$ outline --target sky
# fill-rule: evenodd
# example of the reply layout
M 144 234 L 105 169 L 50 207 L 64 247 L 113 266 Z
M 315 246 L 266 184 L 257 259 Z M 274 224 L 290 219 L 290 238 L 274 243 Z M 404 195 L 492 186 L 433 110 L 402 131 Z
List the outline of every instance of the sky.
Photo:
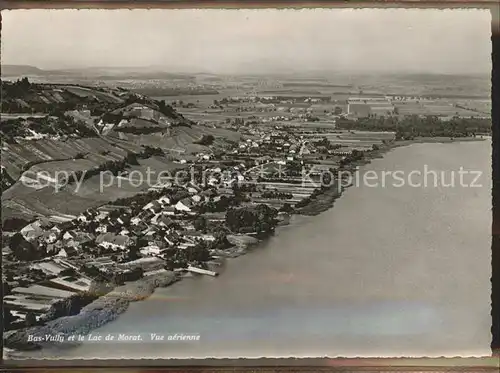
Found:
M 281 10 L 273 9 L 239 10 L 202 9 L 70 10 L 2 10 L 2 64 L 32 65 L 44 69 L 95 67 L 155 67 L 169 71 L 226 73 L 300 71 L 411 72 L 460 74 L 465 73 L 489 73 L 491 69 L 491 16 L 489 10 L 471 9 L 323 9 Z

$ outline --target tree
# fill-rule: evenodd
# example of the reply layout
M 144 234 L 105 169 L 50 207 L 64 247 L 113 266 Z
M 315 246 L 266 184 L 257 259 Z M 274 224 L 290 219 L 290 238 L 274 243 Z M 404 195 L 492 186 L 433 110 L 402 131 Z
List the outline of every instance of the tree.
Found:
M 161 101 L 157 101 L 158 107 L 159 107 L 159 111 L 163 112 L 164 109 L 165 111 L 166 105 L 165 100 L 159 100 Z
M 72 268 L 68 268 L 66 269 L 65 269 L 59 273 L 59 276 L 77 276 L 77 272 Z
M 213 135 L 209 134 L 210 135 L 203 135 L 201 139 L 199 141 L 195 142 L 200 145 L 204 145 L 207 146 L 212 145 L 212 144 L 215 139 Z
M 200 242 L 194 246 L 189 247 L 186 249 L 187 255 L 187 260 L 190 262 L 204 262 L 209 260 L 210 258 L 210 254 L 208 250 L 207 245 L 204 241 Z
M 128 152 L 126 157 L 125 160 L 128 164 L 135 165 L 139 165 L 139 163 L 137 159 L 137 157 L 134 153 L 130 152 Z
M 351 155 L 354 160 L 358 160 L 362 158 L 363 158 L 363 153 L 360 151 L 356 149 L 354 149 L 353 151 L 352 149 Z
M 290 175 L 301 175 L 302 173 L 302 165 L 300 162 L 296 161 L 292 161 L 287 163 L 287 170 Z
M 136 260 L 139 259 L 139 248 L 136 246 L 131 246 L 128 251 L 127 256 L 127 260 L 130 261 Z
M 160 148 L 157 148 L 146 145 L 143 152 L 143 156 L 144 158 L 148 158 L 155 155 L 160 156 L 161 156 L 165 155 L 164 151 Z
M 173 107 L 167 104 L 166 104 L 164 100 L 160 100 L 162 101 L 157 101 L 158 106 L 161 113 L 170 117 L 172 117 L 176 116 L 176 113 Z
M 101 119 L 102 119 L 104 123 L 112 123 L 117 124 L 123 119 L 123 115 L 121 114 L 113 114 L 108 112 L 103 115 Z
M 33 312 L 29 311 L 26 315 L 25 322 L 26 327 L 30 327 L 36 325 L 37 322 L 35 314 Z
M 14 217 L 12 218 L 8 218 L 4 221 L 3 226 L 3 231 L 7 232 L 8 231 L 19 231 L 28 224 L 30 222 L 24 219 Z M 3 178 L 5 174 L 2 174 Z M 5 238 L 4 241 L 5 243 Z
M 135 247 L 139 249 L 140 248 L 144 247 L 148 245 L 148 240 L 142 237 L 138 239 L 137 240 Z
M 281 208 L 280 210 L 281 212 L 285 212 L 289 213 L 293 212 L 293 208 L 292 207 L 289 203 L 285 203 Z
M 93 266 L 82 266 L 81 269 L 82 272 L 88 276 L 93 279 L 101 279 L 103 278 L 103 274 L 97 267 Z
M 198 231 L 205 232 L 207 228 L 207 221 L 205 217 L 201 216 L 197 217 L 199 218 L 196 218 L 194 222 L 193 221 L 194 228 Z
M 19 232 L 11 237 L 10 243 L 10 247 L 15 257 L 19 260 L 26 261 L 30 261 L 40 259 L 40 254 L 32 244 L 25 240 L 23 236 Z
M 4 329 L 6 330 L 9 330 L 11 325 L 16 319 L 13 315 L 9 309 L 5 309 L 4 307 L 4 315 L 3 319 L 5 327 L 4 325 Z
M 343 114 L 342 113 L 342 108 L 338 106 L 336 106 L 334 110 L 334 114 L 337 115 Z

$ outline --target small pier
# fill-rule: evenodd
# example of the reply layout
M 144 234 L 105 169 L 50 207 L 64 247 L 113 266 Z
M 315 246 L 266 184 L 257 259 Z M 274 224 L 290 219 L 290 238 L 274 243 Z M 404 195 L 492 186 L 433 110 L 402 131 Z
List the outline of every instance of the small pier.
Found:
M 214 277 L 218 276 L 219 274 L 219 273 L 215 271 L 207 270 L 191 266 L 190 265 L 187 269 L 187 271 L 198 274 L 208 275 Z

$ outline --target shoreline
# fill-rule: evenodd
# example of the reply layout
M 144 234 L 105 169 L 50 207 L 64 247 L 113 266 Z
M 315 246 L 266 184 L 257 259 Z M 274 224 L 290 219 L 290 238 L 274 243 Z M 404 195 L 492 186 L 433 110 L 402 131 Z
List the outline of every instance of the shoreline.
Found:
M 388 153 L 397 148 L 418 144 L 425 144 L 434 143 L 447 144 L 459 142 L 467 142 L 486 141 L 488 137 L 470 137 L 442 138 L 422 137 L 410 140 L 396 140 L 392 143 L 381 146 L 378 150 L 371 150 L 363 159 L 354 162 L 343 168 L 344 171 L 354 172 L 358 167 L 370 164 L 373 159 L 381 159 Z M 338 180 L 333 185 L 327 188 L 319 194 L 309 203 L 298 210 L 297 214 L 308 216 L 315 216 L 333 207 L 335 201 L 340 198 L 346 189 L 353 185 L 341 186 L 339 189 Z
M 63 335 L 65 340 L 71 335 L 87 335 L 92 331 L 114 320 L 122 313 L 126 311 L 130 303 L 148 298 L 156 288 L 168 286 L 180 280 L 174 272 L 168 271 L 162 273 L 148 276 L 136 281 L 128 282 L 124 285 L 117 287 L 108 293 L 99 297 L 95 300 L 82 308 L 77 315 L 61 317 L 47 322 L 46 324 L 17 330 L 8 331 L 4 332 L 4 347 L 11 349 L 16 352 L 31 351 L 55 346 L 66 348 L 78 346 L 79 342 L 64 342 L 64 346 L 58 341 L 47 341 L 46 336 Z M 37 342 L 30 342 L 28 336 L 42 339 Z
M 81 309 L 77 315 L 58 318 L 41 325 L 16 330 L 6 331 L 4 335 L 4 347 L 12 350 L 12 353 L 6 352 L 8 357 L 14 359 L 24 359 L 13 355 L 29 351 L 38 350 L 48 347 L 69 348 L 79 346 L 78 342 L 65 342 L 64 344 L 42 340 L 48 335 L 63 335 L 67 340 L 67 336 L 76 334 L 87 335 L 94 330 L 118 318 L 120 314 L 126 311 L 130 303 L 147 299 L 160 287 L 167 287 L 176 282 L 182 280 L 175 272 L 168 271 L 145 277 L 136 281 L 128 282 L 99 297 Z M 386 145 L 377 150 L 370 151 L 362 160 L 354 162 L 343 168 L 345 170 L 354 170 L 359 166 L 370 164 L 373 159 L 383 158 L 385 154 L 398 147 L 402 147 L 419 143 L 449 143 L 465 141 L 485 141 L 486 138 L 431 139 L 423 138 L 424 139 L 404 140 L 396 141 Z M 333 207 L 335 200 L 341 197 L 343 193 L 350 185 L 343 187 L 339 190 L 337 180 L 333 185 L 323 190 L 306 205 L 295 210 L 290 215 L 315 216 Z M 228 240 L 235 246 L 215 255 L 227 258 L 233 258 L 246 254 L 251 246 L 255 246 L 264 240 L 244 235 L 228 235 Z M 289 225 L 289 217 L 277 224 L 276 228 Z M 31 342 L 27 340 L 29 335 L 41 338 L 41 342 Z

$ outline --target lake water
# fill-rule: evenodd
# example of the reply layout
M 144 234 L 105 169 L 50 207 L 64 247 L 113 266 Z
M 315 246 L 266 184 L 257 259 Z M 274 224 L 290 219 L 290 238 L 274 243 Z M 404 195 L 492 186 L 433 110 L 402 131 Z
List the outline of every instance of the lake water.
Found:
M 445 171 L 445 183 L 449 185 L 454 170 L 455 187 L 447 187 L 428 180 L 427 187 L 398 186 L 388 178 L 385 187 L 373 185 L 373 175 L 369 184 L 350 187 L 331 209 L 315 217 L 294 217 L 290 226 L 280 228 L 274 236 L 247 255 L 231 260 L 219 278 L 201 277 L 186 279 L 167 288 L 158 290 L 146 301 L 135 303 L 117 320 L 96 330 L 94 334 L 142 333 L 148 340 L 147 333 L 199 335 L 199 341 L 167 341 L 152 343 L 86 343 L 74 349 L 56 352 L 44 351 L 44 357 L 75 358 L 190 358 L 216 357 L 425 356 L 490 355 L 490 311 L 491 141 L 445 144 L 418 144 L 396 149 L 362 168 L 380 175 L 382 171 L 402 171 L 406 176 L 412 171 Z M 483 171 L 481 177 L 472 186 L 473 175 L 465 176 L 461 187 L 458 177 L 459 169 Z M 414 186 L 423 180 L 413 175 L 411 182 Z

